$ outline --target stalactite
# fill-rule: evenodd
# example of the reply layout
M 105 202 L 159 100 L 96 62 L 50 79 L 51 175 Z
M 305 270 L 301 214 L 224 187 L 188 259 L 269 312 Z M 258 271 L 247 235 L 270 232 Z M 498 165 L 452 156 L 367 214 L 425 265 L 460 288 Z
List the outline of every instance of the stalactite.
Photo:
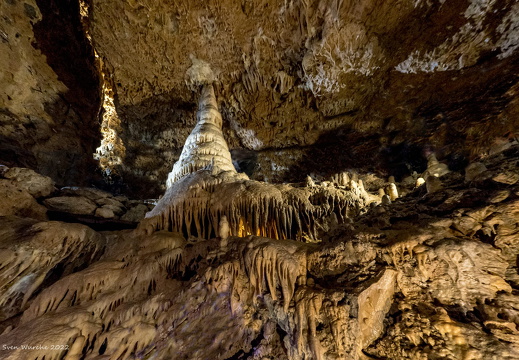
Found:
M 206 238 L 216 237 L 221 219 L 225 216 L 229 224 L 230 234 L 234 236 L 259 235 L 279 239 L 288 238 L 302 240 L 303 236 L 315 241 L 319 238 L 316 223 L 332 215 L 341 223 L 349 216 L 355 215 L 357 211 L 371 201 L 366 192 L 353 182 L 350 189 L 339 189 L 332 187 L 293 188 L 285 185 L 268 184 L 245 179 L 239 175 L 220 174 L 215 176 L 206 170 L 199 170 L 182 178 L 169 188 L 163 198 L 140 225 L 140 229 L 150 233 L 161 229 L 183 233 L 187 236 Z
M 320 313 L 324 296 L 323 292 L 315 291 L 307 287 L 303 287 L 297 291 L 295 300 L 296 304 L 296 317 L 295 315 L 297 329 L 296 340 L 296 348 L 299 353 L 304 353 L 307 346 L 309 347 L 311 352 L 310 356 L 317 360 L 322 360 L 324 355 L 319 340 L 316 335 L 317 319 Z
M 273 300 L 278 301 L 277 288 L 281 288 L 281 292 L 283 297 L 283 307 L 287 312 L 294 293 L 296 281 L 299 276 L 306 276 L 306 257 L 305 248 L 298 244 L 290 241 L 275 241 L 264 238 L 254 238 L 248 245 L 248 249 L 244 257 L 245 268 L 250 279 L 251 285 L 253 289 L 254 300 L 268 290 Z

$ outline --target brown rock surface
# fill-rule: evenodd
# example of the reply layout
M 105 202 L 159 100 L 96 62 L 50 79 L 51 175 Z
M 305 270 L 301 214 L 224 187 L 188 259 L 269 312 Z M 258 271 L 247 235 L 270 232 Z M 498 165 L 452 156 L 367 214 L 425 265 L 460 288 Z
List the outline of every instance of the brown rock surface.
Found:
M 98 74 L 93 62 L 93 52 L 84 35 L 80 21 L 78 1 L 44 1 L 29 0 L 25 1 L 6 1 L 2 4 L 0 24 L 0 61 L 3 65 L 0 77 L 0 159 L 2 163 L 32 168 L 63 185 L 67 183 L 82 184 L 92 179 L 95 172 L 95 164 L 91 156 L 100 138 L 97 121 L 99 106 Z
M 41 175 L 30 169 L 22 168 L 11 168 L 3 174 L 3 177 L 15 181 L 17 186 L 29 192 L 32 196 L 36 198 L 45 197 L 49 196 L 54 190 L 54 181 L 49 177 Z
M 47 209 L 43 206 L 37 203 L 33 196 L 23 189 L 17 186 L 18 185 L 9 180 L 0 179 L 0 197 L 1 201 L 0 212 L 0 216 L 12 215 L 43 220 L 47 219 L 46 213 Z
M 85 197 L 79 196 L 72 197 L 62 196 L 60 197 L 56 197 L 45 199 L 44 203 L 50 210 L 63 212 L 68 213 L 84 215 L 92 215 L 98 206 L 92 201 Z
M 195 3 L 186 1 L 152 3 L 143 1 L 43 2 L 7 2 L 3 8 L 1 44 L 4 61 L 0 130 L 3 162 L 37 169 L 62 184 L 92 183 L 98 176 L 91 155 L 99 144 L 101 118 L 105 112 L 116 112 L 121 120 L 112 130 L 122 142 L 122 182 L 110 186 L 129 189 L 142 197 L 160 194 L 164 180 L 194 124 L 196 90 L 199 83 L 214 79 L 224 122 L 224 136 L 237 157 L 235 163 L 248 169 L 256 180 L 302 181 L 311 171 L 327 175 L 355 167 L 399 178 L 425 169 L 424 157 L 435 151 L 439 159 L 461 169 L 468 161 L 506 149 L 517 137 L 518 120 L 517 81 L 518 8 L 514 1 L 400 1 L 394 4 L 330 0 L 321 2 L 267 0 L 259 2 L 231 1 Z M 115 108 L 101 110 L 103 82 L 109 85 Z M 93 46 L 99 57 L 96 62 Z
M 519 358 L 519 91 L 519 4 L 513 0 L 386 1 L 212 0 L 207 1 L 91 0 L 5 0 L 0 9 L 0 161 L 0 216 L 0 359 L 168 359 L 299 360 L 380 359 L 515 360 Z M 97 152 L 104 179 L 92 158 L 102 134 L 104 138 Z M 51 219 L 88 224 L 46 221 L 45 209 L 38 201 L 49 207 Z M 131 198 L 160 197 L 155 206 Z M 40 172 L 65 188 L 54 194 L 53 183 Z M 146 214 L 136 230 L 119 230 L 134 226 Z

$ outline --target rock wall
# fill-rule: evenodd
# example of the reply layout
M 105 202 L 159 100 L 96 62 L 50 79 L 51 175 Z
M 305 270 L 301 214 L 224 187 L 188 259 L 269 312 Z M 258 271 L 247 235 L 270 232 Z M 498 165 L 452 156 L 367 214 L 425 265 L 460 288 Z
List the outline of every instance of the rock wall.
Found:
M 83 32 L 83 26 L 80 21 L 79 3 L 75 1 L 25 1 L 11 0 L 2 2 L 0 24 L 0 58 L 3 65 L 0 76 L 0 161 L 5 164 L 29 167 L 51 177 L 60 184 L 87 184 L 97 177 L 97 169 L 91 155 L 100 140 L 98 117 L 100 102 L 100 90 L 97 70 L 94 63 L 94 54 Z

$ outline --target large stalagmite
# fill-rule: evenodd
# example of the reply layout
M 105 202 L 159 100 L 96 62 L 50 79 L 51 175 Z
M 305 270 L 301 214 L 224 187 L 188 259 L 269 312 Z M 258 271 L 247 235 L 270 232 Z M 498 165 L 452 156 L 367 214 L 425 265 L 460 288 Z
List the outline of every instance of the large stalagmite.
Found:
M 230 234 L 236 236 L 244 236 L 250 234 L 279 239 L 292 239 L 316 241 L 320 238 L 324 223 L 335 220 L 342 224 L 349 217 L 356 215 L 361 208 L 371 201 L 367 193 L 353 181 L 344 186 L 336 186 L 296 187 L 288 185 L 269 184 L 251 180 L 244 174 L 236 172 L 226 143 L 221 130 L 222 120 L 212 85 L 204 85 L 199 103 L 198 122 L 186 141 L 180 158 L 174 165 L 168 177 L 166 193 L 159 201 L 156 207 L 147 214 L 140 227 L 148 232 L 164 229 L 206 239 L 217 236 L 220 221 L 225 216 L 229 224 Z
M 236 173 L 227 144 L 222 133 L 222 117 L 218 109 L 214 89 L 212 85 L 204 85 L 202 89 L 202 93 L 200 97 L 197 116 L 197 124 L 187 139 L 179 159 L 174 165 L 172 170 L 168 176 L 167 187 L 171 187 L 174 183 L 186 175 L 210 167 L 214 175 L 223 172 Z

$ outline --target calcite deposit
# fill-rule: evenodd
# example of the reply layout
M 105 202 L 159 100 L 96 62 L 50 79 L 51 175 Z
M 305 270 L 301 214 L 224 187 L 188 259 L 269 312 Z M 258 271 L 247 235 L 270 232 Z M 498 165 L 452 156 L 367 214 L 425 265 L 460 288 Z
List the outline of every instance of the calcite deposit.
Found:
M 0 321 L 2 358 L 9 359 L 346 359 L 517 359 L 519 355 L 519 307 L 517 258 L 519 254 L 519 146 L 513 146 L 484 160 L 481 176 L 465 181 L 464 175 L 429 157 L 428 177 L 442 182 L 435 192 L 411 179 L 397 184 L 393 178 L 385 184 L 391 195 L 399 186 L 400 194 L 388 201 L 367 192 L 358 174 L 336 174 L 330 180 L 278 186 L 248 179 L 231 168 L 231 158 L 221 133 L 221 122 L 211 84 L 202 87 L 198 123 L 186 143 L 180 161 L 173 167 L 166 193 L 136 229 L 97 232 L 84 225 L 24 218 L 17 214 L 1 217 L 0 246 Z M 60 197 L 50 197 L 42 202 L 51 209 L 74 197 L 93 206 L 79 205 L 79 209 L 90 212 L 121 204 L 122 199 L 93 188 L 63 188 Z M 45 184 L 46 178 L 33 173 L 33 178 L 8 183 L 20 191 L 38 180 Z M 378 179 L 365 177 L 368 186 L 381 186 Z M 78 210 L 61 207 L 61 211 L 78 215 Z M 27 172 L 9 169 L 5 174 Z

